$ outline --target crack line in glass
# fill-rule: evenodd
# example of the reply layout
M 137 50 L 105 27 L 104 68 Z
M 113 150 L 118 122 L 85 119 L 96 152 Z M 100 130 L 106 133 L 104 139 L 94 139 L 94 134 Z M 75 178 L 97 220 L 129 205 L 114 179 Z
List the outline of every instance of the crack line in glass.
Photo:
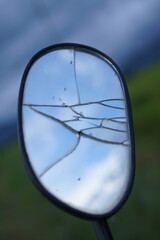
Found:
M 81 121 L 80 117 L 81 118 L 88 119 L 92 119 L 101 120 L 100 125 L 98 125 L 91 123 L 94 127 L 86 128 L 82 129 L 79 131 L 78 131 L 64 123 L 68 121 L 63 121 L 62 121 L 52 116 L 42 112 L 38 110 L 31 106 L 31 104 L 27 105 L 28 104 L 22 104 L 27 107 L 31 110 L 41 115 L 57 122 L 72 132 L 77 135 L 77 140 L 75 144 L 72 148 L 71 150 L 70 150 L 64 155 L 53 163 L 46 167 L 43 171 L 39 176 L 40 177 L 41 177 L 54 166 L 60 162 L 62 160 L 68 156 L 75 151 L 79 144 L 81 136 L 91 139 L 96 141 L 101 142 L 108 144 L 116 144 L 125 146 L 129 146 L 129 144 L 125 143 L 129 140 L 128 139 L 124 140 L 121 142 L 115 142 L 102 139 L 95 137 L 91 134 L 87 134 L 84 132 L 85 130 L 98 129 L 102 128 L 107 129 L 113 131 L 123 132 L 127 132 L 127 131 L 111 128 L 103 126 L 103 120 L 115 120 L 116 122 L 116 119 L 124 119 L 124 117 L 116 117 L 108 119 L 104 118 L 87 118 L 79 116 L 76 118 L 78 119 L 68 120 L 69 121 Z M 68 106 L 72 110 L 73 110 L 72 108 Z M 119 121 L 120 123 L 122 122 L 120 121 Z M 74 110 L 73 112 L 75 112 Z
M 39 107 L 60 107 L 61 109 L 61 107 L 65 108 L 64 107 L 66 108 L 71 107 L 69 108 L 74 107 L 76 107 L 88 105 L 95 104 L 100 104 L 104 102 L 113 101 L 124 101 L 124 99 L 107 99 L 105 100 L 97 101 L 93 102 L 83 103 L 78 104 L 68 105 L 64 103 L 63 104 L 65 105 L 61 105 L 45 104 L 35 104 L 27 103 L 22 105 L 26 106 Z M 108 105 L 104 105 L 108 107 L 113 107 L 117 108 L 119 107 Z M 125 109 L 124 107 L 123 109 Z
M 76 143 L 70 151 L 69 151 L 65 154 L 64 155 L 64 156 L 58 159 L 53 163 L 46 167 L 43 171 L 39 176 L 40 178 L 48 171 L 62 160 L 72 153 L 74 151 L 75 151 L 80 141 L 80 137 L 82 137 L 78 134 L 77 133 L 78 137 Z
M 90 138 L 90 139 L 105 143 L 112 144 L 127 146 L 129 145 L 122 142 L 115 142 L 111 141 L 98 138 L 87 134 L 81 131 L 78 131 L 66 124 L 65 121 L 62 121 L 52 116 L 42 112 L 30 106 L 27 106 L 26 104 L 24 105 L 30 108 L 28 109 L 30 109 L 37 113 L 46 117 L 55 121 L 59 123 L 66 128 L 72 132 L 76 134 L 78 133 L 79 134 L 84 137 Z M 102 120 L 109 120 L 106 118 L 95 118 L 79 117 L 78 115 L 78 119 L 81 118 L 87 119 Z M 120 119 L 125 117 L 119 117 Z M 113 118 L 113 119 L 117 119 L 115 118 L 117 117 Z M 115 131 L 114 129 L 113 131 Z M 121 124 L 121 121 L 120 122 Z M 84 132 L 84 129 L 83 130 Z
M 79 91 L 77 78 L 76 71 L 76 52 L 77 51 L 73 50 L 74 58 L 73 67 L 74 65 L 74 75 L 76 86 L 77 93 L 78 99 L 78 104 L 82 103 L 81 102 L 80 99 L 80 95 Z

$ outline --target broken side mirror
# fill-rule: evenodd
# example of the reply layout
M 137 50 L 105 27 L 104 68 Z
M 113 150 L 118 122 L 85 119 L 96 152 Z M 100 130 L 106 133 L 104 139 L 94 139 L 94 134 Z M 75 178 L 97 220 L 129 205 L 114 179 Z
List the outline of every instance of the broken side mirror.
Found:
M 103 229 L 104 223 L 104 219 L 111 216 L 119 210 L 126 200 L 131 190 L 134 177 L 134 138 L 131 111 L 129 97 L 126 85 L 123 77 L 118 67 L 108 56 L 97 50 L 86 46 L 75 44 L 59 44 L 44 49 L 36 54 L 30 61 L 25 70 L 22 80 L 19 98 L 19 106 L 18 110 L 19 118 L 19 140 L 24 161 L 28 171 L 32 179 L 41 192 L 50 200 L 61 208 L 75 215 L 94 221 L 94 225 L 96 229 L 99 239 L 112 239 L 111 234 L 107 225 Z

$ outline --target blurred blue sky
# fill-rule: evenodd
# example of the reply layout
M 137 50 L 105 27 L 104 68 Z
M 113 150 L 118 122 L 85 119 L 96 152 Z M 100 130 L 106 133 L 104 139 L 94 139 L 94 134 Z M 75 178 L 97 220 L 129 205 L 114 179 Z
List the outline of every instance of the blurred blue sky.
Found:
M 89 45 L 98 49 L 104 52 L 112 58 L 121 68 L 123 72 L 133 71 L 142 67 L 149 62 L 160 57 L 160 0 L 154 0 L 80 0 L 82 1 L 70 0 L 66 1 L 62 0 L 11 0 L 0 0 L 0 47 L 0 100 L 1 104 L 0 109 L 0 144 L 15 135 L 16 131 L 16 123 L 17 101 L 19 86 L 24 69 L 27 63 L 34 54 L 41 49 L 49 45 L 65 42 L 74 42 Z

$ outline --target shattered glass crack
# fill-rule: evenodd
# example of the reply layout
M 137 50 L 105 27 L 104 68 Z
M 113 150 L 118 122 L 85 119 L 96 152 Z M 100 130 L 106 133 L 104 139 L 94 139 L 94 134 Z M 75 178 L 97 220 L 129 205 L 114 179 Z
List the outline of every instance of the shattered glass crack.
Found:
M 61 157 L 57 159 L 43 170 L 39 176 L 41 177 L 49 170 L 58 163 L 76 150 L 80 142 L 82 137 L 87 138 L 91 140 L 101 142 L 107 144 L 120 145 L 125 147 L 129 146 L 129 142 L 128 138 L 129 130 L 126 114 L 125 103 L 125 99 L 121 98 L 114 98 L 104 99 L 97 101 L 88 101 L 86 102 L 82 101 L 82 97 L 80 94 L 79 85 L 76 66 L 76 52 L 73 48 L 73 52 L 72 59 L 68 63 L 72 65 L 75 85 L 75 90 L 77 99 L 75 104 L 67 104 L 67 101 L 64 100 L 62 96 L 58 96 L 58 102 L 61 104 L 42 104 L 24 103 L 23 106 L 28 108 L 32 111 L 46 118 L 56 122 L 76 135 L 77 137 L 76 141 L 70 149 Z M 63 87 L 63 92 L 67 92 L 68 88 L 65 84 Z M 52 98 L 55 102 L 55 98 L 52 94 Z
M 29 108 L 37 113 L 42 115 L 55 121 L 56 121 L 62 125 L 67 128 L 74 133 L 78 134 L 85 137 L 88 137 L 94 140 L 99 141 L 110 144 L 118 144 L 126 146 L 128 146 L 128 144 L 124 143 L 128 140 L 118 141 L 111 141 L 106 139 L 102 139 L 97 137 L 93 135 L 92 136 L 85 133 L 84 131 L 88 130 L 97 129 L 105 129 L 115 132 L 125 133 L 129 132 L 125 129 L 121 129 L 110 127 L 104 126 L 104 121 L 110 122 L 114 122 L 118 124 L 122 124 L 125 125 L 127 124 L 126 117 L 114 117 L 110 118 L 92 117 L 88 116 L 88 117 L 85 116 L 81 113 L 73 109 L 74 106 L 79 107 L 79 106 L 83 106 L 91 104 L 98 104 L 102 102 L 102 101 L 99 102 L 85 103 L 77 105 L 66 105 L 66 104 L 62 106 L 63 105 L 51 105 L 31 104 L 22 104 L 25 106 L 29 107 Z M 71 110 L 76 115 L 72 115 L 72 118 L 70 119 L 63 120 L 59 119 L 40 110 L 41 107 L 45 107 L 47 108 L 49 107 L 54 108 L 58 107 L 63 108 L 67 108 Z M 72 127 L 67 124 L 70 122 L 80 122 L 85 121 L 87 120 L 95 120 L 99 123 L 97 124 L 93 124 L 95 123 L 87 122 L 91 125 L 93 125 L 90 127 L 80 129 L 82 130 L 77 131 Z M 107 105 L 107 106 L 104 107 L 112 107 Z M 120 99 L 116 99 L 117 102 Z M 104 101 L 108 101 L 110 100 L 106 100 Z

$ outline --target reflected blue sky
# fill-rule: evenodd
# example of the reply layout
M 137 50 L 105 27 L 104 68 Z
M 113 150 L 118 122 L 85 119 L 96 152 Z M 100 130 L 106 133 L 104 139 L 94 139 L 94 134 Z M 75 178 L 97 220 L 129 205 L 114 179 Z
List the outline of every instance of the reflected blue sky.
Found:
M 70 50 L 63 49 L 65 50 L 58 50 L 48 54 L 39 59 L 39 61 L 35 62 L 29 73 L 27 82 L 26 83 L 27 87 L 32 90 L 24 92 L 24 103 L 41 104 L 51 104 L 58 105 L 67 104 L 69 105 L 78 104 L 78 96 L 77 89 L 74 72 L 74 50 L 70 49 Z M 120 83 L 117 77 L 114 67 L 109 67 L 113 64 L 106 64 L 106 62 L 102 60 L 97 62 L 97 58 L 93 55 L 85 54 L 81 52 L 76 52 L 75 57 L 76 66 L 75 67 L 77 81 L 82 83 L 78 86 L 80 94 L 80 103 L 93 102 L 101 100 L 112 99 L 123 99 L 122 91 L 119 91 Z M 90 110 L 88 105 L 87 112 L 91 111 Z M 32 95 L 32 91 L 36 93 Z M 112 108 L 110 111 L 114 111 Z
M 76 87 L 74 77 L 74 70 L 73 65 L 69 63 L 73 60 L 73 50 L 61 50 L 59 52 L 55 51 L 54 53 L 50 53 L 40 59 L 34 65 L 29 73 L 28 80 L 26 83 L 28 88 L 33 90 L 30 92 L 25 91 L 24 100 L 25 103 L 40 104 L 53 104 L 60 105 L 64 102 L 71 105 L 77 103 L 78 99 L 76 93 Z M 67 83 L 67 79 L 71 79 Z M 36 93 L 32 95 L 32 91 Z M 67 56 L 67 62 L 66 59 L 66 54 Z M 63 55 L 61 52 L 63 51 Z
M 65 128 L 62 129 L 62 126 L 53 121 L 39 115 L 34 112 L 26 107 L 24 107 L 23 110 L 23 122 L 25 131 L 24 140 L 27 144 L 26 147 L 30 158 L 33 159 L 32 164 L 38 176 L 44 171 L 44 169 L 58 159 L 64 156 L 72 147 L 76 141 L 77 140 L 77 136 Z
M 61 50 L 56 50 L 42 57 L 35 62 L 30 70 L 25 83 L 23 99 L 22 113 L 24 142 L 29 159 L 32 167 L 39 180 L 50 193 L 57 198 L 73 207 L 85 212 L 96 214 L 103 214 L 113 209 L 119 202 L 122 198 L 128 184 L 131 171 L 131 153 L 129 125 L 126 104 L 126 98 L 121 78 L 111 63 L 85 50 L 84 52 L 77 49 L 65 49 Z M 77 130 L 75 123 L 80 123 Z

